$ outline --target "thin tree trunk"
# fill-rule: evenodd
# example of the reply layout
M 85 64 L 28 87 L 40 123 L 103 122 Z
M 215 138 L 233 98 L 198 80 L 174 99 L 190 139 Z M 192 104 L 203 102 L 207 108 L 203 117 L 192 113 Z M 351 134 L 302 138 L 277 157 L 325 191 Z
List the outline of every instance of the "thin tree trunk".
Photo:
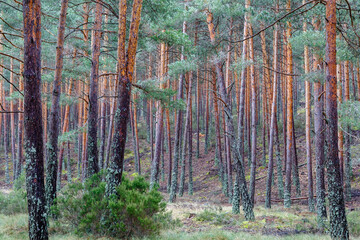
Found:
M 88 162 L 87 172 L 86 176 L 89 177 L 99 172 L 98 159 L 97 133 L 98 131 L 98 91 L 99 69 L 99 60 L 101 44 L 101 37 L 102 15 L 102 4 L 100 1 L 96 1 L 95 16 L 95 20 L 93 29 L 92 44 L 92 63 L 90 81 L 88 120 L 88 127 L 87 150 L 87 164 Z
M 292 49 L 290 41 L 291 35 L 291 24 L 288 20 L 287 25 L 286 37 L 287 47 L 287 73 L 291 75 L 287 76 L 287 123 L 287 137 L 286 141 L 287 151 L 286 162 L 287 160 L 286 169 L 285 189 L 284 196 L 284 207 L 289 208 L 291 204 L 291 177 L 292 165 L 294 161 L 293 150 L 293 137 L 294 139 L 293 132 L 293 78 L 291 74 L 293 73 Z M 291 0 L 287 0 L 287 11 L 291 11 Z
M 274 71 L 273 84 L 273 94 L 271 112 L 270 132 L 269 145 L 269 157 L 268 170 L 267 179 L 266 194 L 265 207 L 267 208 L 271 208 L 271 187 L 273 180 L 273 160 L 274 140 L 275 126 L 277 120 L 276 115 L 276 107 L 277 91 L 277 87 L 278 75 L 276 70 L 278 69 L 278 36 L 279 38 L 278 30 L 278 26 L 276 23 L 274 33 L 274 52 L 273 57 L 274 55 L 273 64 Z M 279 6 L 277 2 L 276 7 L 277 10 Z M 265 102 L 265 99 L 263 99 L 263 102 Z M 278 174 L 282 174 L 281 172 L 279 173 L 278 171 Z
M 57 43 L 56 54 L 56 67 L 53 85 L 52 100 L 49 125 L 49 141 L 47 150 L 49 159 L 47 161 L 46 176 L 46 196 L 48 211 L 52 205 L 55 198 L 56 198 L 57 179 L 58 161 L 57 163 L 58 151 L 58 145 L 60 110 L 60 104 L 59 104 L 61 93 L 61 84 L 63 64 L 63 52 L 65 36 L 65 29 L 67 10 L 68 4 L 68 0 L 61 0 L 61 9 L 59 22 Z
M 170 195 L 169 200 L 169 202 L 174 202 L 176 197 L 177 186 L 178 180 L 178 170 L 179 162 L 181 155 L 181 142 L 183 118 L 183 114 L 182 110 L 178 110 L 176 122 L 175 132 L 174 153 L 174 159 L 172 171 Z M 177 100 L 182 100 L 183 98 L 183 90 L 184 78 L 184 74 L 180 74 L 179 81 L 177 96 Z M 183 23 L 183 31 L 182 31 L 185 35 L 187 28 L 187 23 L 185 20 Z M 182 48 L 181 59 L 181 61 L 184 61 L 184 48 Z
M 256 90 L 255 69 L 254 60 L 255 62 L 255 57 L 253 43 L 253 38 L 250 39 L 250 44 L 249 48 L 250 60 L 254 63 L 250 65 L 251 79 L 251 165 L 250 182 L 249 186 L 250 190 L 250 195 L 251 201 L 254 205 L 255 201 L 255 188 L 256 168 L 256 148 L 257 142 L 256 144 L 257 139 L 256 122 L 256 110 L 257 112 L 256 103 L 256 95 L 257 97 Z M 251 36 L 253 34 L 251 25 L 249 22 L 249 35 Z
M 308 206 L 310 211 L 312 212 L 316 211 L 315 210 L 313 195 L 313 185 L 312 166 L 311 143 L 311 84 L 309 81 L 305 81 L 305 98 L 306 120 L 305 126 L 306 136 L 306 157 L 307 161 L 308 183 Z M 305 74 L 309 74 L 310 70 L 309 53 L 309 47 L 305 44 L 304 51 L 304 66 Z M 308 22 L 304 21 L 303 26 L 303 31 L 306 32 L 307 30 L 307 23 Z M 306 1 L 307 0 L 303 0 L 303 5 Z
M 23 160 L 23 123 L 24 121 L 23 114 L 19 114 L 18 117 L 18 137 L 17 139 L 18 143 L 17 152 L 16 171 L 15 180 L 19 178 L 21 174 L 22 170 Z M 20 76 L 19 83 L 19 90 L 22 91 L 24 90 L 23 78 L 24 77 Z M 23 101 L 21 98 L 19 101 L 19 111 L 22 112 L 24 107 L 23 106 Z M 20 71 L 22 74 L 23 70 L 23 65 L 21 62 L 20 67 Z
M 237 142 L 236 140 L 234 128 L 232 116 L 230 109 L 230 99 L 229 99 L 226 91 L 224 78 L 221 63 L 218 59 L 215 64 L 215 67 L 217 75 L 218 83 L 222 99 L 225 103 L 226 115 L 225 119 L 228 127 L 228 133 L 226 133 L 230 136 L 231 142 L 231 150 L 233 155 L 235 159 L 238 163 L 239 168 L 237 169 L 239 178 L 238 177 L 239 183 L 240 191 L 242 198 L 242 203 L 245 214 L 245 218 L 248 220 L 254 219 L 253 205 L 250 197 L 247 190 L 245 175 L 243 166 L 241 161 L 241 157 L 237 147 Z M 213 21 L 213 14 L 207 9 L 207 22 L 209 30 L 211 42 L 212 45 L 215 45 L 215 29 Z M 247 0 L 247 5 L 250 5 L 250 1 Z
M 344 165 L 345 169 L 344 174 L 344 183 L 345 187 L 344 191 L 346 201 L 351 201 L 351 173 L 352 169 L 351 166 L 351 154 L 350 149 L 351 145 L 350 141 L 351 141 L 349 133 L 351 131 L 349 126 L 344 125 L 346 126 L 341 126 L 346 129 L 345 139 L 345 150 Z M 345 102 L 350 101 L 350 66 L 349 61 L 345 61 L 344 64 L 344 71 L 345 79 L 344 83 L 345 87 Z

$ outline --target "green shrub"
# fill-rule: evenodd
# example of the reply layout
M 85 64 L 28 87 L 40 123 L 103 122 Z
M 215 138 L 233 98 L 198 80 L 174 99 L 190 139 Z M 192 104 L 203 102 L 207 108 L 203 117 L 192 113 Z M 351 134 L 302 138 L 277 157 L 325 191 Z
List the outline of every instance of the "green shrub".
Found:
M 17 214 L 22 213 L 27 213 L 27 205 L 26 192 L 22 189 L 18 190 L 14 190 L 8 194 L 0 193 L 0 214 L 9 215 Z
M 129 238 L 133 236 L 142 236 L 158 234 L 161 227 L 161 221 L 165 221 L 160 215 L 166 216 L 165 211 L 166 204 L 162 200 L 161 194 L 156 190 L 149 191 L 149 184 L 145 181 L 143 177 L 135 176 L 133 180 L 123 177 L 122 184 L 117 187 L 117 194 L 107 198 L 105 196 L 105 189 L 106 183 L 101 181 L 101 175 L 95 175 L 87 180 L 83 186 L 81 183 L 70 184 L 61 192 L 56 200 L 56 204 L 52 209 L 58 223 L 63 223 L 69 226 L 73 226 L 78 234 L 88 234 L 101 235 L 119 238 Z
M 350 234 L 357 237 L 360 236 L 360 223 L 359 225 L 360 219 L 360 212 L 358 211 L 353 211 L 349 213 L 348 213 L 347 217 Z

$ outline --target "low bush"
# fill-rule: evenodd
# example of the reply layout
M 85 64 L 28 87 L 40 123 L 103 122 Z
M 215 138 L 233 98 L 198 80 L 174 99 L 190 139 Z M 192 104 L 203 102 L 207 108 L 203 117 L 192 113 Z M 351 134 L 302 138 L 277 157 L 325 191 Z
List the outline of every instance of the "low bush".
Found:
M 158 234 L 162 224 L 166 217 L 165 210 L 166 205 L 162 200 L 161 194 L 156 190 L 149 191 L 149 184 L 145 181 L 143 177 L 135 176 L 133 180 L 123 177 L 122 184 L 117 187 L 117 194 L 110 197 L 105 197 L 105 189 L 106 183 L 101 181 L 102 175 L 94 175 L 83 184 L 79 183 L 71 184 L 64 188 L 56 200 L 56 204 L 52 207 L 52 211 L 55 217 L 57 223 L 65 224 L 68 226 L 73 226 L 77 234 L 89 234 L 127 239 L 134 236 L 149 236 Z
M 9 215 L 17 214 L 22 213 L 27 213 L 27 205 L 26 192 L 23 190 L 16 190 L 12 191 L 8 194 L 0 193 L 0 214 Z

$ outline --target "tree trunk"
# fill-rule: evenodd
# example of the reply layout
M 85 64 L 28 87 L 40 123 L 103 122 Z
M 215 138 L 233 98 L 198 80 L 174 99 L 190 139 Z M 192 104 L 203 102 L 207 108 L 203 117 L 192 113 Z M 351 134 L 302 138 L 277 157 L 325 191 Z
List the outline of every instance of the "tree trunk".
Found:
M 174 159 L 172 171 L 171 184 L 169 202 L 174 202 L 176 197 L 177 186 L 178 180 L 178 170 L 179 162 L 181 155 L 181 142 L 183 118 L 183 114 L 182 110 L 178 110 L 176 122 L 175 132 L 174 153 Z M 180 74 L 179 81 L 177 97 L 177 100 L 183 100 L 183 96 L 184 74 Z M 187 23 L 185 20 L 183 23 L 183 31 L 182 31 L 185 35 L 187 28 Z M 182 48 L 181 59 L 181 61 L 184 61 L 184 48 Z
M 344 188 L 345 194 L 345 200 L 347 201 L 351 201 L 351 170 L 352 172 L 351 163 L 351 154 L 350 149 L 351 145 L 350 141 L 351 141 L 349 133 L 351 131 L 349 126 L 344 125 L 346 126 L 341 126 L 346 129 L 345 139 L 345 148 L 344 165 L 345 169 L 344 174 L 344 178 L 345 190 Z M 349 61 L 345 61 L 344 64 L 344 71 L 345 79 L 344 83 L 345 87 L 345 102 L 350 100 L 350 66 Z
M 256 96 L 257 96 L 256 92 L 255 69 L 255 64 L 254 66 L 255 58 L 253 42 L 253 38 L 250 39 L 250 44 L 249 48 L 250 60 L 254 63 L 250 65 L 251 79 L 251 165 L 250 182 L 249 186 L 250 190 L 250 195 L 251 201 L 254 205 L 255 201 L 255 189 L 256 167 L 256 150 L 257 142 L 256 144 L 257 139 L 256 122 L 256 114 L 257 110 L 256 105 Z M 253 33 L 252 32 L 252 27 L 250 23 L 249 24 L 249 33 L 250 37 Z
M 346 217 L 343 190 L 341 183 L 341 178 L 339 169 L 338 146 L 337 140 L 338 124 L 337 99 L 336 62 L 336 0 L 328 0 L 326 7 L 326 61 L 327 65 L 326 72 L 326 114 L 328 122 L 327 123 L 327 142 L 328 146 L 327 163 L 328 185 L 328 193 L 330 217 L 330 234 L 333 239 L 349 239 L 349 234 Z
M 309 211 L 314 212 L 315 210 L 313 195 L 313 186 L 312 165 L 311 142 L 311 84 L 309 81 L 305 81 L 305 99 L 306 121 L 305 125 L 306 137 L 306 157 L 307 161 L 308 183 L 308 203 Z M 309 53 L 309 47 L 305 45 L 304 50 L 304 66 L 305 74 L 309 74 L 310 70 Z M 307 30 L 307 24 L 306 19 L 303 24 L 303 31 L 306 32 Z M 306 0 L 303 0 L 303 4 L 306 3 Z
M 292 165 L 294 161 L 293 150 L 292 151 L 293 145 L 293 87 L 293 79 L 292 75 L 293 71 L 292 52 L 292 49 L 290 41 L 291 35 L 291 24 L 288 20 L 287 25 L 286 37 L 287 47 L 287 73 L 289 74 L 287 77 L 287 87 L 286 85 L 287 93 L 287 135 L 286 144 L 287 148 L 286 157 L 286 177 L 285 182 L 284 203 L 285 208 L 289 208 L 291 204 L 291 177 Z M 291 11 L 291 0 L 288 0 L 287 5 L 287 11 Z
M 24 118 L 26 173 L 26 183 L 29 218 L 29 240 L 48 240 L 48 235 L 46 213 L 45 190 L 44 182 L 43 129 L 42 121 L 41 86 L 41 7 L 40 0 L 32 0 L 28 1 L 23 1 L 24 40 Z
M 87 163 L 88 163 L 86 176 L 89 177 L 99 172 L 98 159 L 97 133 L 98 129 L 98 92 L 99 64 L 99 60 L 101 44 L 101 37 L 102 15 L 102 3 L 96 0 L 95 16 L 95 20 L 93 29 L 92 44 L 92 63 L 90 81 L 89 101 L 88 124 L 87 152 Z
M 278 66 L 278 36 L 279 38 L 278 30 L 278 26 L 276 23 L 274 33 L 274 52 L 273 57 L 274 55 L 273 64 L 274 71 L 273 84 L 273 94 L 271 110 L 270 134 L 269 143 L 269 157 L 268 170 L 267 179 L 266 194 L 265 207 L 267 208 L 271 208 L 271 188 L 273 180 L 273 160 L 274 140 L 275 126 L 277 120 L 276 115 L 276 110 L 277 90 L 277 86 L 278 76 L 277 72 Z M 276 9 L 278 9 L 278 2 L 276 5 Z M 278 172 L 278 174 L 282 174 L 282 172 Z M 263 102 L 265 102 L 265 99 L 263 99 Z
M 18 139 L 17 137 L 18 145 L 17 152 L 16 171 L 15 180 L 19 178 L 21 174 L 22 170 L 23 160 L 23 124 L 24 118 L 23 114 L 19 114 L 18 117 Z M 24 90 L 23 79 L 22 75 L 21 77 L 20 75 L 19 84 L 19 90 L 22 91 Z M 22 112 L 23 110 L 23 101 L 21 98 L 19 101 L 19 111 Z M 23 65 L 21 62 L 20 67 L 20 71 L 22 74 L 23 70 Z
M 250 197 L 247 190 L 245 175 L 243 166 L 240 154 L 238 150 L 237 145 L 233 123 L 232 115 L 230 109 L 230 99 L 229 99 L 226 91 L 224 78 L 222 68 L 221 62 L 217 59 L 215 66 L 218 82 L 219 87 L 222 99 L 224 101 L 225 105 L 226 118 L 225 118 L 228 128 L 228 133 L 230 137 L 231 143 L 231 150 L 234 157 L 237 163 L 238 169 L 237 168 L 239 179 L 238 177 L 240 192 L 242 197 L 242 201 L 243 207 L 245 213 L 245 217 L 248 221 L 254 219 L 253 205 Z M 216 44 L 215 39 L 215 29 L 213 21 L 213 16 L 211 12 L 207 9 L 207 22 L 209 30 L 211 42 L 212 46 Z M 249 5 L 251 1 L 247 0 L 247 5 Z
M 119 84 L 117 93 L 118 95 L 117 101 L 118 101 L 115 117 L 115 125 L 112 149 L 112 156 L 107 176 L 106 195 L 109 196 L 116 193 L 116 188 L 121 182 L 123 170 L 123 164 L 125 147 L 127 132 L 127 126 L 129 117 L 129 113 L 131 89 L 131 83 L 135 62 L 138 37 L 138 33 L 140 21 L 142 5 L 142 0 L 134 0 L 133 5 L 128 46 L 127 59 L 126 58 L 125 46 L 126 28 L 126 0 L 121 0 L 119 3 L 119 40 L 118 44 L 119 62 Z
M 59 22 L 57 43 L 56 54 L 56 66 L 54 80 L 53 84 L 52 101 L 50 116 L 49 127 L 49 141 L 47 150 L 49 159 L 47 160 L 46 175 L 46 196 L 48 211 L 53 203 L 53 201 L 56 197 L 57 179 L 58 161 L 57 163 L 58 151 L 58 137 L 59 133 L 60 105 L 59 103 L 61 94 L 61 86 L 63 63 L 63 52 L 65 36 L 65 29 L 67 10 L 68 4 L 68 0 L 61 0 L 61 9 Z

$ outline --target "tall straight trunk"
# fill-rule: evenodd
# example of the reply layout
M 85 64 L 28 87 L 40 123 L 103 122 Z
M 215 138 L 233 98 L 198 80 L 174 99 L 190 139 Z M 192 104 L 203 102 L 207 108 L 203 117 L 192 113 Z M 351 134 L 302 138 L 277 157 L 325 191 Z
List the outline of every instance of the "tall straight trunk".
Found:
M 191 125 L 191 121 L 190 123 L 191 117 L 191 108 L 192 108 L 191 104 L 191 100 L 192 96 L 191 97 L 192 87 L 192 73 L 188 73 L 186 74 L 187 90 L 187 100 L 186 102 L 187 106 L 186 111 L 184 128 L 183 135 L 183 141 L 181 154 L 180 158 L 181 168 L 180 180 L 179 189 L 179 197 L 183 196 L 183 194 L 185 186 L 185 175 L 187 152 L 188 145 L 190 145 L 189 136 Z
M 242 165 L 245 166 L 245 162 L 244 141 L 245 137 L 244 136 L 244 123 L 245 103 L 245 99 L 246 77 L 247 75 L 245 66 L 243 66 L 241 70 L 240 79 L 240 86 L 239 99 L 238 110 L 239 108 L 238 115 L 238 134 L 237 139 L 238 143 L 237 150 L 240 155 L 240 160 Z M 239 207 L 240 205 L 240 194 L 239 175 L 239 171 L 236 171 L 236 181 L 234 185 L 234 195 L 232 205 L 232 212 L 238 214 L 240 211 Z M 247 49 L 248 42 L 246 41 L 243 42 L 242 51 L 241 61 L 243 64 L 246 60 L 248 47 Z M 248 26 L 247 28 L 248 17 L 246 14 L 245 17 L 243 32 L 243 36 L 245 39 L 248 35 Z M 237 161 L 236 164 L 236 169 L 240 169 L 241 167 Z
M 340 168 L 340 174 L 341 180 L 343 183 L 344 167 L 344 149 L 343 151 L 344 145 L 344 137 L 342 129 L 338 129 L 338 145 L 339 151 L 338 156 L 339 154 Z M 341 105 L 343 101 L 343 91 L 342 87 L 343 83 L 342 78 L 342 69 L 341 64 L 337 64 L 337 83 L 338 81 L 337 96 L 338 104 Z
M 306 120 L 305 126 L 306 136 L 306 158 L 307 162 L 308 182 L 308 206 L 310 211 L 313 212 L 315 211 L 313 195 L 313 185 L 312 166 L 311 143 L 311 84 L 309 81 L 305 81 L 305 98 Z M 304 66 L 305 74 L 309 74 L 310 70 L 309 53 L 309 47 L 305 44 L 304 51 Z M 303 26 L 303 31 L 306 32 L 307 30 L 307 23 L 308 22 L 304 21 Z M 303 0 L 303 4 L 306 3 L 306 0 Z
M 191 96 L 192 82 L 193 75 L 191 71 L 190 73 L 189 80 L 189 91 L 190 101 L 189 105 L 190 107 L 189 118 L 188 139 L 188 193 L 189 195 L 193 195 L 193 168 L 192 164 L 193 144 L 193 137 L 192 114 L 192 100 Z M 199 81 L 199 78 L 196 80 Z
M 10 114 L 6 113 L 5 114 L 1 114 L 3 117 L 3 123 L 4 121 L 3 127 L 4 131 L 3 138 L 4 149 L 5 165 L 5 181 L 8 185 L 10 182 L 10 174 L 8 150 L 8 140 L 9 142 L 8 135 L 8 115 Z M 3 82 L 1 82 L 1 91 L 0 93 L 2 97 L 2 99 L 1 103 L 4 108 L 7 109 L 7 102 L 5 96 L 5 91 L 3 87 Z
M 256 118 L 257 106 L 256 108 L 257 101 L 255 73 L 255 66 L 254 64 L 255 58 L 253 42 L 253 38 L 251 38 L 249 42 L 249 48 L 250 60 L 253 62 L 250 67 L 251 79 L 251 165 L 250 182 L 249 186 L 250 190 L 250 195 L 251 201 L 254 205 L 255 190 L 256 166 L 256 150 L 257 142 L 256 144 L 257 139 L 256 122 Z M 250 37 L 253 33 L 252 32 L 252 27 L 250 23 L 249 22 L 248 28 L 249 26 L 249 33 Z
M 171 127 L 170 116 L 169 109 L 166 109 L 166 121 L 168 144 L 169 152 L 168 150 L 169 158 L 168 173 L 167 186 L 168 192 L 169 192 L 171 185 L 171 178 L 172 160 L 172 149 L 171 132 Z M 170 88 L 170 81 L 168 85 Z
M 117 108 L 115 116 L 115 123 L 112 150 L 112 156 L 107 176 L 106 195 L 109 196 L 116 193 L 116 188 L 121 182 L 123 170 L 123 164 L 127 131 L 127 126 L 129 117 L 131 89 L 131 81 L 133 77 L 135 63 L 138 38 L 138 33 L 141 15 L 142 4 L 142 0 L 133 0 L 132 18 L 131 20 L 127 54 L 125 51 L 126 23 L 126 12 L 127 8 L 126 4 L 126 0 L 121 0 L 119 3 L 119 30 L 118 35 L 119 39 L 118 44 L 119 74 L 118 79 L 119 83 L 117 93 L 118 96 L 117 101 Z
M 138 120 L 137 101 L 137 96 L 136 93 L 133 97 L 133 112 L 132 116 L 133 120 L 132 124 L 134 141 L 135 165 L 135 171 L 140 175 L 141 175 L 140 156 L 139 146 L 138 127 Z M 136 83 L 137 79 L 136 76 L 136 69 L 134 72 L 133 82 Z
M 102 170 L 105 164 L 104 159 L 105 161 L 105 154 L 106 134 L 106 123 L 107 115 L 106 117 L 107 107 L 107 102 L 104 98 L 101 100 L 100 127 L 100 139 L 99 158 L 99 169 Z M 108 79 L 108 77 L 104 77 L 103 79 L 102 88 L 102 94 L 105 95 L 107 91 Z
M 278 29 L 278 24 L 275 25 L 274 36 L 274 42 L 273 57 L 274 55 L 273 64 L 274 73 L 273 80 L 273 88 L 271 112 L 270 130 L 269 147 L 269 158 L 267 178 L 266 194 L 265 207 L 267 208 L 271 208 L 271 188 L 273 180 L 273 158 L 274 142 L 275 126 L 277 120 L 276 115 L 276 110 L 277 90 L 277 86 L 278 76 L 277 72 L 278 66 L 278 36 L 279 38 Z M 276 5 L 276 9 L 278 9 L 278 2 Z M 282 174 L 281 172 L 279 173 L 278 171 L 278 174 Z M 265 99 L 262 101 L 265 102 Z
M 200 107 L 201 109 L 200 102 L 201 93 L 200 86 L 200 69 L 201 68 L 197 67 L 196 78 L 197 76 L 196 85 L 197 83 L 196 88 L 197 91 L 196 96 L 196 107 L 197 105 L 196 112 L 197 130 L 197 134 L 196 151 L 196 155 L 198 159 L 200 156 L 200 114 Z M 197 22 L 195 36 L 194 42 L 195 42 L 194 47 L 198 46 L 197 45 L 198 39 L 198 24 Z M 190 156 L 189 157 L 190 159 Z
M 81 176 L 81 168 L 80 168 L 82 160 L 81 158 L 82 156 L 82 131 L 80 130 L 78 132 L 78 153 L 77 172 L 77 176 L 80 180 Z M 80 129 L 82 128 L 82 113 L 83 105 L 82 107 L 83 101 L 79 101 L 78 104 L 78 121 L 77 125 L 78 129 Z M 77 90 L 78 95 L 81 96 L 82 88 L 82 81 L 78 81 L 78 85 Z
M 12 99 L 11 101 L 10 99 L 10 123 L 11 143 L 11 151 L 13 167 L 13 179 L 15 179 L 16 175 L 16 146 L 15 141 L 16 143 L 16 136 L 15 116 L 16 108 L 15 110 L 16 103 L 13 101 L 16 101 Z M 13 60 L 11 57 L 10 64 L 10 70 L 11 68 L 10 77 L 10 82 L 9 95 L 12 96 L 14 92 L 14 88 L 13 85 L 15 80 L 13 70 L 14 72 L 14 65 Z
M 155 143 L 155 147 L 154 158 L 152 159 L 151 168 L 150 189 L 152 189 L 159 181 L 159 167 L 162 150 L 163 125 L 164 119 L 164 111 L 165 111 L 164 107 L 160 101 L 156 103 L 157 107 L 156 118 Z M 159 67 L 160 89 L 164 89 L 165 88 L 164 79 L 165 75 L 166 55 L 166 47 L 165 43 L 161 43 L 160 46 L 160 63 Z
M 29 220 L 29 240 L 48 240 L 48 235 L 46 213 L 45 191 L 44 180 L 43 132 L 42 117 L 41 92 L 41 5 L 40 0 L 33 0 L 27 1 L 23 0 L 24 41 L 24 120 L 26 171 L 26 184 Z
M 338 128 L 337 93 L 336 68 L 336 0 L 328 0 L 326 7 L 326 19 L 327 17 L 326 26 L 326 60 L 327 65 L 326 72 L 326 114 L 328 122 L 327 123 L 327 143 L 328 145 L 327 164 L 329 209 L 330 213 L 330 234 L 332 239 L 349 239 L 349 233 L 347 225 L 343 192 L 340 176 L 339 165 L 337 136 Z
M 314 82 L 314 133 L 315 131 L 314 139 L 314 143 L 316 166 L 316 191 L 317 199 L 316 197 L 317 205 L 317 214 L 320 225 L 321 226 L 326 218 L 327 218 L 325 198 L 326 193 L 325 186 L 325 123 L 323 115 L 324 109 L 324 104 L 323 87 L 321 82 Z M 321 60 L 319 56 L 315 54 L 313 62 L 313 71 L 323 71 L 321 65 L 322 65 Z M 315 29 L 319 31 L 319 25 L 320 21 L 316 20 L 314 25 Z
M 61 9 L 59 22 L 57 43 L 56 54 L 56 66 L 54 80 L 53 85 L 52 98 L 52 102 L 50 115 L 49 128 L 49 140 L 47 152 L 48 152 L 48 157 L 46 169 L 46 193 L 47 207 L 49 208 L 52 206 L 53 202 L 56 197 L 57 177 L 58 164 L 57 159 L 58 155 L 58 143 L 60 111 L 60 104 L 59 104 L 61 93 L 61 85 L 63 65 L 63 52 L 65 36 L 65 29 L 67 10 L 68 4 L 68 0 L 61 0 Z
M 208 73 L 204 76 L 206 76 L 205 83 L 205 121 L 205 141 L 204 154 L 206 155 L 208 154 L 209 146 L 209 120 L 210 114 L 209 93 L 209 75 Z M 206 67 L 206 71 L 209 71 L 208 67 L 207 69 Z
M 105 153 L 106 153 L 105 157 L 104 170 L 108 169 L 111 152 L 110 153 L 111 149 L 113 135 L 114 129 L 114 118 L 116 106 L 116 100 L 115 98 L 111 100 L 110 107 L 110 117 L 108 127 L 108 134 L 106 142 L 107 142 Z M 112 90 L 113 90 L 114 93 L 116 93 L 117 85 L 117 81 L 114 81 L 115 83 Z
M 83 115 L 82 121 L 83 120 L 82 124 L 83 128 L 82 141 L 82 152 L 81 161 L 82 159 L 81 166 L 82 172 L 81 177 L 82 181 L 85 181 L 86 176 L 87 172 L 87 131 L 85 131 L 86 124 L 88 121 L 88 115 L 89 105 L 88 101 L 84 101 L 83 103 L 83 107 L 82 111 Z M 89 13 L 90 15 L 89 3 L 84 3 L 83 6 L 84 13 L 83 17 L 84 25 L 83 27 L 84 39 L 83 39 L 85 44 L 88 44 L 89 32 L 88 27 Z M 89 78 L 85 77 L 83 86 L 84 98 L 86 98 L 89 94 L 88 79 Z M 85 56 L 89 58 L 88 53 L 85 49 L 84 54 Z
M 344 169 L 344 177 L 343 179 L 345 187 L 344 192 L 345 190 L 345 200 L 347 201 L 351 201 L 351 173 L 352 169 L 351 164 L 351 154 L 350 149 L 351 145 L 350 140 L 351 142 L 350 136 L 349 134 L 351 130 L 349 125 L 341 126 L 346 129 L 345 139 L 345 144 Z M 350 65 L 349 61 L 345 61 L 344 64 L 344 68 L 345 82 L 344 80 L 345 92 L 345 102 L 350 100 Z
M 89 103 L 88 122 L 87 154 L 87 164 L 88 162 L 87 172 L 86 176 L 88 177 L 99 172 L 98 159 L 97 133 L 98 131 L 98 92 L 99 64 L 99 60 L 101 44 L 101 37 L 102 15 L 102 4 L 100 1 L 96 1 L 95 16 L 95 20 L 93 29 L 92 44 L 92 63 L 90 79 Z
M 231 151 L 233 155 L 238 167 L 237 172 L 238 170 L 238 178 L 240 191 L 242 198 L 242 203 L 245 214 L 245 218 L 248 220 L 254 219 L 253 205 L 247 189 L 244 168 L 242 163 L 240 154 L 237 147 L 237 144 L 231 111 L 230 106 L 230 100 L 227 93 L 225 86 L 224 75 L 223 76 L 222 65 L 218 59 L 215 63 L 215 66 L 220 93 L 221 97 L 225 104 L 225 109 L 226 115 L 225 119 L 228 129 L 228 133 L 230 137 L 231 145 Z M 216 44 L 215 39 L 215 29 L 213 21 L 213 14 L 207 9 L 207 23 L 210 35 L 211 44 L 214 45 Z M 250 1 L 247 0 L 247 5 L 250 5 Z
M 18 119 L 18 127 L 17 150 L 16 172 L 15 179 L 17 179 L 20 177 L 22 170 L 23 160 L 23 126 L 24 118 L 23 114 L 19 114 Z M 24 90 L 23 78 L 24 77 L 20 76 L 19 83 L 19 90 L 22 91 Z M 19 111 L 22 112 L 23 110 L 23 101 L 21 98 L 19 101 Z M 21 62 L 20 67 L 20 71 L 22 74 L 23 70 L 23 65 Z M 0 123 L 1 125 L 1 121 Z
M 214 95 L 213 99 L 214 103 L 215 126 L 216 136 L 217 157 L 218 159 L 219 176 L 221 180 L 221 184 L 222 184 L 224 189 L 226 180 L 225 177 L 222 151 L 221 142 L 220 122 L 220 118 L 219 115 L 220 115 L 218 103 L 218 99 L 216 83 L 216 75 L 214 66 L 211 70 L 212 74 L 213 95 Z
M 179 162 L 181 154 L 181 142 L 183 119 L 183 113 L 181 109 L 179 109 L 177 115 L 175 131 L 174 153 L 174 159 L 172 171 L 171 184 L 169 202 L 174 202 L 176 195 L 178 180 L 178 170 Z M 184 74 L 180 74 L 178 88 L 177 96 L 177 100 L 183 100 L 183 96 Z M 187 28 L 187 23 L 185 20 L 183 23 L 183 29 L 182 31 L 185 35 Z M 184 48 L 182 48 L 181 59 L 181 61 L 184 61 Z
M 293 79 L 292 75 L 293 71 L 292 48 L 290 41 L 292 28 L 290 23 L 288 20 L 287 25 L 286 35 L 287 47 L 287 74 L 289 74 L 287 77 L 287 124 L 287 153 L 286 162 L 287 160 L 286 169 L 285 189 L 284 196 L 284 207 L 289 208 L 291 204 L 291 177 L 292 165 L 294 161 L 293 150 L 293 91 Z M 287 0 L 287 11 L 291 11 L 291 0 Z
M 66 141 L 64 141 L 63 143 L 62 141 L 60 148 L 58 165 L 57 174 L 57 190 L 60 190 L 61 186 L 62 169 L 65 147 Z M 70 106 L 68 103 L 65 108 L 63 119 L 62 132 L 63 135 L 67 132 L 69 131 L 70 111 Z M 72 91 L 72 80 L 70 80 L 68 91 L 65 93 L 69 96 L 71 95 Z
M 356 69 L 357 75 L 357 91 L 358 89 L 357 98 L 359 102 L 360 100 L 360 62 L 358 61 Z

